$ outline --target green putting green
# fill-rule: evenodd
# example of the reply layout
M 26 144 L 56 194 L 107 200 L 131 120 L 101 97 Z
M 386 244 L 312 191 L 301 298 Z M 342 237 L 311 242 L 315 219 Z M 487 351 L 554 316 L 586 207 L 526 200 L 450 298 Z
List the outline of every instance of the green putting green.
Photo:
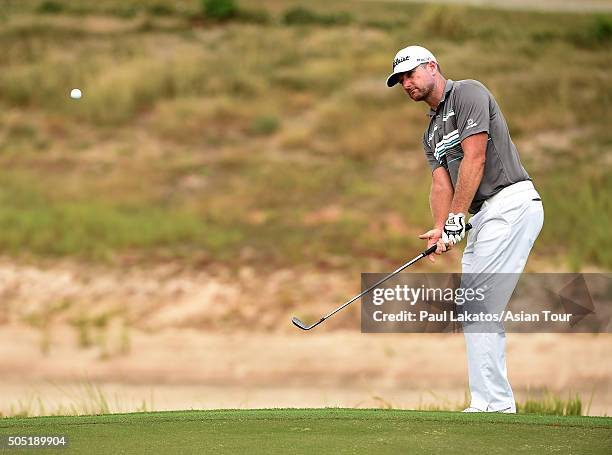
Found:
M 226 453 L 230 454 L 251 453 L 335 453 L 381 454 L 418 453 L 495 454 L 500 453 L 557 453 L 612 454 L 612 417 L 561 417 L 529 415 L 477 414 L 392 410 L 328 409 L 233 410 L 165 412 L 63 417 L 7 418 L 0 420 L 0 434 L 5 441 L 7 435 L 67 435 L 70 446 L 61 450 L 66 453 L 107 453 L 118 454 L 141 453 Z M 20 449 L 18 453 L 39 452 Z

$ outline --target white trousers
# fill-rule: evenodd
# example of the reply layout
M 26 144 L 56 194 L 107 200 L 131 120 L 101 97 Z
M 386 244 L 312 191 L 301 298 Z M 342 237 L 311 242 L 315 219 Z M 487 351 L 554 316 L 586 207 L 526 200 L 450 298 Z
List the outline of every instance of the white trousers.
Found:
M 467 243 L 462 260 L 462 274 L 497 273 L 510 273 L 519 275 L 523 270 L 531 249 L 543 225 L 543 211 L 542 202 L 533 200 L 540 198 L 531 181 L 523 181 L 507 187 L 486 201 L 479 212 L 470 219 L 473 228 L 468 232 Z M 503 330 L 498 333 L 471 333 L 464 331 L 466 346 L 471 402 L 470 406 L 483 411 L 516 410 L 513 393 L 507 377 L 505 357 L 505 334 Z M 505 308 L 507 300 L 500 305 Z

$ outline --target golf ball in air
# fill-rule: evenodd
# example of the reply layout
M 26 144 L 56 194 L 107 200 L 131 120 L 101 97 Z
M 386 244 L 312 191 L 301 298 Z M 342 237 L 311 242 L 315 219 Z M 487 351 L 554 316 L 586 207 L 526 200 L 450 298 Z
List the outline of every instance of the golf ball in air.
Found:
M 72 89 L 70 93 L 70 97 L 73 99 L 80 99 L 82 95 L 81 89 L 75 88 L 73 89 Z

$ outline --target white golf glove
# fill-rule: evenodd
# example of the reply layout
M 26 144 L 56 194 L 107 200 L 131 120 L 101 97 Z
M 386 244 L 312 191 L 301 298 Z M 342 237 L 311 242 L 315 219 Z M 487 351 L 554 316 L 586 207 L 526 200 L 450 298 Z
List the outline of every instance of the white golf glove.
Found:
M 449 245 L 453 245 L 457 243 L 463 239 L 465 235 L 466 231 L 465 226 L 465 215 L 461 213 L 456 214 L 450 213 L 449 214 L 442 233 L 442 239 L 445 244 Z

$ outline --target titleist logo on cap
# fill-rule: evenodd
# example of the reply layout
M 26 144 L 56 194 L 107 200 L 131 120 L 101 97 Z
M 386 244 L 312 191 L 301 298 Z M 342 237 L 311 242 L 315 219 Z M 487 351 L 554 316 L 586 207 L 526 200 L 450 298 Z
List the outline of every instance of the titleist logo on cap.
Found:
M 393 69 L 399 64 L 410 59 L 412 57 L 409 56 L 400 58 L 394 60 L 393 65 Z M 430 61 L 431 61 L 431 59 L 426 57 L 422 58 L 420 58 L 416 59 L 417 63 L 426 63 Z
M 393 69 L 399 64 L 410 59 L 411 57 L 409 56 L 405 56 L 407 57 L 396 58 L 393 62 Z

